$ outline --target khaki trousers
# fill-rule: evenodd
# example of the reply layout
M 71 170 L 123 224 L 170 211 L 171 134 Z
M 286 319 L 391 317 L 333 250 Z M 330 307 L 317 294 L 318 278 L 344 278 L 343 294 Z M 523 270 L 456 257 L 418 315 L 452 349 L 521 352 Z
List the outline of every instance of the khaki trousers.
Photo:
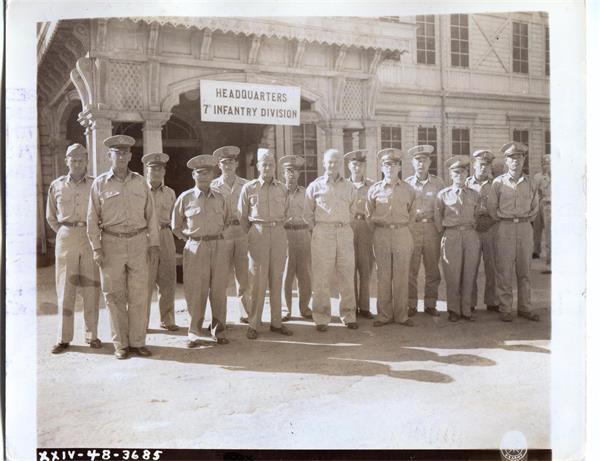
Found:
M 377 265 L 377 313 L 376 320 L 386 323 L 391 322 L 404 323 L 408 318 L 408 285 L 410 265 L 410 260 L 413 250 L 413 239 L 410 230 L 406 227 L 396 229 L 378 228 L 374 231 L 374 240 L 375 258 Z
M 256 330 L 261 324 L 264 303 L 267 287 L 269 288 L 271 317 L 271 327 L 280 328 L 282 311 L 281 306 L 282 284 L 288 245 L 285 231 L 282 225 L 272 227 L 253 224 L 248 232 L 249 264 L 249 282 L 251 293 L 251 315 L 249 319 L 249 326 Z
M 87 236 L 85 227 L 72 227 L 60 226 L 56 237 L 55 254 L 55 279 L 57 295 L 59 324 L 58 329 L 58 341 L 64 343 L 72 342 L 74 335 L 74 313 L 77 290 L 78 286 L 83 300 L 85 332 L 85 338 L 87 342 L 96 339 L 99 313 L 99 306 L 100 288 L 98 267 L 93 260 L 93 253 Z
M 317 223 L 313 231 L 311 243 L 313 287 L 313 319 L 317 325 L 327 325 L 331 319 L 331 306 L 330 299 L 331 293 L 329 282 L 332 274 L 336 273 L 340 292 L 340 316 L 344 324 L 356 322 L 356 308 L 353 281 L 355 266 L 353 234 L 351 227 L 347 225 L 340 227 L 332 225 Z
M 440 248 L 440 236 L 433 222 L 419 222 L 412 225 L 410 229 L 412 233 L 414 246 L 410 264 L 408 303 L 410 308 L 417 308 L 418 292 L 417 279 L 422 259 L 425 272 L 424 303 L 425 308 L 434 308 L 437 302 L 439 285 L 441 281 L 441 276 L 439 268 Z
M 149 265 L 148 305 L 147 312 L 147 324 L 148 326 L 150 315 L 152 298 L 154 290 L 158 285 L 158 294 L 161 325 L 171 325 L 175 324 L 175 310 L 174 306 L 176 283 L 176 251 L 173 234 L 169 228 L 160 229 L 159 235 L 160 243 L 160 252 L 158 260 L 153 264 Z
M 248 238 L 245 233 L 240 237 L 236 231 L 235 237 L 229 237 L 225 234 L 225 242 L 227 247 L 228 259 L 230 262 L 229 273 L 234 272 L 236 281 L 236 288 L 240 317 L 249 318 L 251 310 L 251 299 L 249 287 L 248 274 L 249 263 L 248 258 Z
M 192 341 L 203 338 L 202 328 L 205 317 L 207 300 L 210 301 L 212 319 L 210 326 L 211 335 L 215 338 L 225 337 L 225 331 L 227 308 L 226 288 L 227 286 L 229 265 L 226 242 L 222 239 L 218 240 L 200 241 L 189 239 L 186 243 L 183 253 L 183 271 L 184 293 L 190 318 L 190 325 L 188 329 L 188 339 Z
M 541 213 L 543 220 L 543 238 L 542 238 L 545 256 L 545 260 L 547 265 L 551 265 L 551 202 L 545 202 L 541 204 Z
M 354 276 L 355 300 L 358 309 L 363 312 L 370 312 L 370 281 L 374 262 L 373 245 L 373 233 L 365 220 L 354 220 L 351 225 L 354 236 L 355 268 Z
M 142 233 L 130 238 L 121 238 L 102 233 L 102 246 L 104 253 L 104 264 L 100 271 L 103 293 L 110 316 L 113 343 L 117 350 L 129 347 L 141 347 L 145 345 L 147 316 L 148 270 L 148 241 L 146 233 Z
M 312 314 L 309 305 L 312 292 L 311 279 L 311 235 L 308 229 L 297 229 L 299 230 L 286 229 L 288 245 L 288 256 L 285 267 L 284 288 L 286 307 L 286 314 L 292 315 L 292 292 L 294 279 L 297 279 L 299 296 L 299 310 L 302 315 Z
M 486 231 L 479 234 L 481 245 L 481 254 L 483 259 L 485 274 L 485 282 L 484 303 L 488 306 L 498 306 L 499 303 L 496 286 L 496 253 L 495 243 L 498 225 L 497 222 Z M 478 296 L 477 275 L 476 276 L 473 288 L 471 307 L 476 307 L 478 303 Z M 479 272 L 480 257 L 477 261 L 477 265 L 476 274 Z

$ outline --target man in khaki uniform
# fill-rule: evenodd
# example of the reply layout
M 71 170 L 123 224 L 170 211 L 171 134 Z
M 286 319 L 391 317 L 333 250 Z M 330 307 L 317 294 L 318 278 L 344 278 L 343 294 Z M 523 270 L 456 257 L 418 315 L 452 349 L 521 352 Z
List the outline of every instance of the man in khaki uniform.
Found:
M 536 185 L 528 176 L 522 173 L 524 158 L 529 149 L 523 143 L 511 142 L 502 146 L 501 151 L 504 155 L 508 172 L 495 178 L 487 199 L 488 209 L 491 216 L 499 221 L 496 237 L 497 287 L 503 321 L 512 322 L 512 278 L 515 271 L 518 285 L 518 298 L 517 309 L 518 316 L 535 321 L 539 320 L 539 316 L 531 311 L 530 273 L 533 244 L 533 230 L 531 224 L 538 212 L 539 204 Z
M 547 269 L 543 270 L 542 274 L 551 274 L 551 155 L 544 155 L 542 158 L 542 172 L 536 175 L 536 182 L 540 204 L 540 211 L 537 215 L 541 215 L 543 227 L 542 238 L 543 248 L 543 252 Z
M 336 272 L 340 291 L 340 316 L 343 323 L 350 329 L 357 329 L 356 314 L 356 306 L 353 282 L 355 268 L 354 249 L 354 236 L 350 226 L 353 216 L 353 208 L 357 192 L 350 182 L 344 179 L 340 172 L 342 164 L 342 155 L 336 149 L 328 149 L 323 156 L 324 175 L 314 180 L 306 189 L 306 200 L 307 216 L 313 229 L 311 244 L 313 287 L 313 317 L 318 331 L 326 331 L 331 318 L 330 289 L 329 281 L 332 274 Z
M 477 214 L 480 204 L 479 194 L 466 186 L 465 182 L 470 164 L 468 156 L 453 156 L 444 163 L 449 170 L 452 185 L 441 190 L 437 196 L 434 211 L 434 219 L 438 231 L 443 234 L 441 241 L 442 266 L 446 283 L 447 303 L 450 321 L 455 322 L 462 318 L 472 321 L 472 298 L 473 286 L 477 273 L 478 261 L 480 257 L 480 239 L 475 227 Z
M 177 199 L 174 206 L 171 223 L 175 236 L 186 242 L 183 252 L 183 270 L 184 292 L 190 319 L 187 347 L 194 348 L 201 344 L 203 323 L 205 316 L 207 299 L 210 300 L 212 318 L 209 328 L 212 336 L 218 344 L 225 344 L 229 342 L 225 335 L 227 308 L 226 290 L 229 264 L 227 245 L 224 240 L 223 233 L 231 217 L 227 198 L 210 187 L 217 164 L 216 158 L 211 155 L 198 155 L 188 161 L 187 167 L 191 169 L 195 186 L 181 194 Z
M 374 229 L 374 239 L 375 259 L 377 263 L 377 316 L 372 326 L 377 327 L 396 322 L 406 326 L 414 326 L 413 320 L 408 317 L 408 281 L 411 255 L 413 250 L 413 238 L 408 226 L 414 219 L 415 191 L 398 177 L 403 152 L 397 149 L 390 148 L 381 150 L 377 155 L 385 178 L 371 186 L 368 191 L 366 205 L 367 221 Z
M 418 290 L 417 279 L 422 259 L 425 271 L 425 277 L 424 300 L 425 312 L 433 316 L 439 316 L 436 306 L 438 295 L 438 290 L 441 279 L 439 268 L 440 246 L 440 240 L 441 236 L 434 223 L 434 205 L 437 193 L 446 186 L 442 179 L 429 173 L 431 162 L 430 156 L 434 150 L 433 146 L 427 145 L 417 145 L 407 151 L 412 158 L 412 165 L 416 173 L 405 180 L 416 192 L 415 214 L 415 221 L 411 226 L 414 244 L 409 279 L 409 316 L 414 315 L 417 311 Z
M 305 214 L 305 188 L 298 185 L 300 170 L 304 164 L 304 158 L 294 155 L 289 155 L 281 158 L 279 164 L 284 176 L 288 197 L 288 214 L 284 224 L 287 236 L 288 246 L 288 256 L 285 269 L 284 290 L 286 304 L 282 321 L 287 321 L 291 319 L 292 309 L 292 291 L 294 280 L 297 279 L 299 298 L 299 308 L 302 318 L 313 319 L 309 304 L 312 292 L 311 281 L 311 250 L 310 246 L 311 234 Z
M 77 290 L 79 286 L 83 300 L 85 331 L 85 340 L 93 348 L 101 348 L 101 342 L 97 335 L 100 288 L 98 268 L 93 260 L 92 249 L 86 234 L 86 215 L 93 178 L 86 175 L 87 167 L 87 151 L 81 144 L 72 144 L 67 148 L 65 159 L 69 171 L 67 175 L 59 177 L 51 183 L 48 194 L 46 213 L 48 223 L 56 234 L 55 255 L 55 275 L 58 305 L 59 329 L 58 342 L 52 349 L 53 354 L 64 352 L 68 347 L 74 336 L 74 310 Z
M 107 138 L 104 143 L 108 150 L 111 169 L 97 177 L 92 184 L 87 217 L 87 231 L 94 253 L 94 259 L 99 266 L 104 297 L 110 316 L 115 355 L 119 359 L 126 359 L 132 352 L 146 357 L 152 354 L 145 346 L 147 315 L 148 271 L 149 265 L 155 264 L 159 254 L 159 229 L 153 199 L 144 177 L 128 169 L 131 158 L 131 147 L 136 141 L 127 135 L 118 135 Z
M 172 210 L 176 197 L 174 190 L 164 184 L 164 179 L 169 155 L 162 153 L 153 153 L 142 156 L 142 162 L 145 167 L 146 179 L 153 197 L 159 226 L 160 254 L 155 264 L 149 266 L 149 286 L 148 291 L 147 328 L 149 323 L 153 291 L 158 285 L 158 291 L 161 328 L 171 331 L 177 331 L 178 327 L 175 323 L 175 310 L 174 306 L 176 283 L 176 250 L 170 223 Z
M 287 336 L 292 335 L 292 331 L 281 323 L 281 304 L 282 282 L 288 246 L 286 234 L 283 225 L 288 213 L 287 191 L 284 184 L 274 178 L 276 165 L 273 153 L 269 149 L 259 148 L 257 154 L 257 166 L 260 178 L 247 182 L 242 188 L 238 205 L 242 228 L 248 232 L 249 264 L 252 310 L 246 337 L 253 340 L 258 337 L 257 331 L 261 323 L 266 291 L 268 286 L 270 295 L 271 321 L 270 330 Z
M 347 162 L 351 175 L 349 179 L 356 191 L 356 198 L 353 211 L 354 215 L 351 224 L 354 236 L 355 270 L 354 277 L 355 293 L 358 315 L 372 320 L 373 315 L 370 311 L 370 282 L 374 260 L 373 247 L 373 233 L 366 221 L 366 207 L 367 191 L 374 182 L 365 177 L 367 150 L 357 150 L 348 153 L 343 157 Z
M 226 197 L 231 214 L 231 218 L 224 232 L 224 238 L 228 251 L 230 264 L 229 273 L 235 271 L 240 319 L 241 323 L 247 323 L 250 312 L 250 293 L 248 285 L 248 236 L 241 227 L 237 207 L 242 186 L 249 181 L 236 175 L 240 150 L 237 146 L 225 146 L 214 150 L 213 155 L 218 161 L 222 174 L 211 182 L 211 187 L 222 195 Z
M 478 193 L 480 197 L 480 207 L 477 213 L 476 229 L 479 235 L 481 244 L 481 251 L 483 258 L 486 279 L 484 295 L 484 300 L 487 310 L 498 312 L 499 308 L 499 303 L 496 290 L 496 270 L 495 241 L 497 229 L 497 221 L 491 218 L 487 206 L 487 197 L 491 189 L 492 179 L 492 163 L 494 159 L 494 155 L 489 150 L 483 149 L 478 149 L 473 152 L 472 156 L 474 160 L 474 175 L 467 178 L 466 183 L 467 187 Z M 472 306 L 475 310 L 478 300 L 478 296 L 477 281 L 475 280 L 472 296 Z M 477 262 L 477 273 L 478 273 L 481 256 Z

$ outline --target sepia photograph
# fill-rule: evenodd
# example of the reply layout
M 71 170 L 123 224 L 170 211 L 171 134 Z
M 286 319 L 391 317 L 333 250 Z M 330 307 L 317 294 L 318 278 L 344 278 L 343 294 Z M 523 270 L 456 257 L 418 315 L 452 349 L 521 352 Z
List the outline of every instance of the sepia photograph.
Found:
M 473 459 L 556 459 L 556 401 L 556 355 L 563 357 L 561 315 L 573 305 L 567 273 L 585 283 L 585 228 L 578 211 L 563 204 L 584 199 L 568 182 L 552 186 L 552 164 L 564 165 L 563 132 L 556 134 L 555 107 L 566 99 L 555 95 L 553 23 L 548 9 L 490 4 L 470 9 L 424 7 L 350 10 L 305 8 L 302 14 L 262 8 L 249 15 L 244 8 L 179 13 L 172 5 L 167 14 L 115 8 L 39 15 L 28 29 L 34 36 L 33 91 L 6 91 L 9 105 L 29 108 L 11 123 L 32 124 L 26 134 L 33 175 L 27 183 L 28 251 L 31 285 L 21 284 L 34 304 L 21 308 L 33 338 L 20 382 L 33 386 L 32 427 L 23 430 L 40 459 L 211 459 L 206 450 L 390 450 L 436 450 L 462 450 Z M 572 219 L 572 234 L 584 236 L 560 265 L 569 228 L 564 219 Z M 563 211 L 552 221 L 552 187 Z M 573 363 L 574 381 L 584 380 L 584 369 Z M 7 177 L 19 182 L 18 169 L 7 166 Z M 377 459 L 367 451 L 351 459 Z M 446 459 L 465 459 L 449 451 Z M 194 450 L 187 458 L 177 451 Z

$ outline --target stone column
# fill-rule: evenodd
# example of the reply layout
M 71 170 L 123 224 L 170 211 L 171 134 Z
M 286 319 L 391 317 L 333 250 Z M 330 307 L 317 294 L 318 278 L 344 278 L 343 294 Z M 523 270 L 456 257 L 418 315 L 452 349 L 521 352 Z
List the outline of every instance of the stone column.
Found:
M 92 175 L 96 177 L 106 171 L 110 169 L 110 163 L 106 154 L 107 150 L 103 143 L 106 138 L 112 136 L 112 120 L 105 118 L 88 118 L 88 128 L 86 131 L 86 135 L 89 164 L 88 169 Z
M 162 134 L 162 127 L 163 123 L 159 120 L 146 120 L 142 129 L 143 133 L 143 154 L 145 155 L 151 153 L 158 153 L 163 151 Z

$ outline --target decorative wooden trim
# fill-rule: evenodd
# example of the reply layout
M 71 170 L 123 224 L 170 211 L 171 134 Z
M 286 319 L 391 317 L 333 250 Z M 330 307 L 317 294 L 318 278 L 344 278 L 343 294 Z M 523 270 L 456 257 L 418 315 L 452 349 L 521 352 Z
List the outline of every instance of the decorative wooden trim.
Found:
M 347 46 L 343 45 L 342 45 L 338 47 L 338 48 L 334 66 L 334 70 L 337 72 L 341 71 L 347 54 Z
M 253 35 L 251 45 L 248 56 L 248 64 L 252 65 L 257 64 L 258 56 L 259 53 L 262 40 L 261 36 L 255 35 Z

